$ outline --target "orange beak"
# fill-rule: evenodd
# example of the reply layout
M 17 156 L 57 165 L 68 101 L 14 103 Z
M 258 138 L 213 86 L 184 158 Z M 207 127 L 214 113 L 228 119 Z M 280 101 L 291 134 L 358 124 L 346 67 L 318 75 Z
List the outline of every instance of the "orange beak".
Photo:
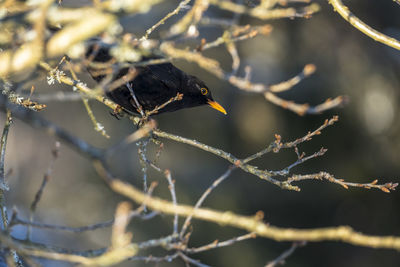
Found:
M 216 101 L 208 100 L 208 105 L 217 110 L 221 112 L 226 115 L 227 113 L 223 107 L 217 102 Z

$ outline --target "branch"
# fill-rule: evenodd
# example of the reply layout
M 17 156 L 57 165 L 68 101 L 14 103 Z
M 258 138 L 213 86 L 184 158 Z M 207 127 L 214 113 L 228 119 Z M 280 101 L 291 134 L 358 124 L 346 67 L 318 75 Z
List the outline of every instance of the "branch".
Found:
M 238 4 L 229 1 L 211 0 L 211 4 L 215 5 L 222 9 L 236 13 L 249 15 L 249 16 L 264 20 L 277 19 L 284 18 L 305 17 L 309 17 L 320 10 L 320 6 L 315 3 L 309 5 L 298 9 L 294 8 L 282 8 L 284 9 L 277 8 L 273 9 L 263 8 L 262 6 L 258 6 L 254 8 L 247 8 L 246 6 Z
M 242 161 L 231 154 L 220 149 L 215 148 L 204 144 L 197 141 L 179 136 L 170 134 L 157 129 L 153 131 L 154 135 L 176 141 L 182 143 L 188 144 L 206 151 L 216 155 L 228 161 L 232 164 L 238 167 L 247 172 L 257 176 L 262 179 L 266 180 L 284 189 L 293 190 L 298 190 L 299 187 L 286 184 L 272 178 L 272 174 L 265 170 L 260 170 L 255 166 L 243 163 Z
M 88 98 L 93 98 L 109 107 L 115 111 L 118 107 L 119 106 L 107 98 L 97 91 L 89 88 L 83 83 L 78 80 L 75 80 L 65 75 L 63 72 L 53 68 L 48 64 L 47 63 L 42 61 L 39 64 L 42 68 L 49 72 L 49 78 L 53 83 L 55 79 L 57 82 L 72 86 L 76 88 L 81 92 L 85 94 Z
M 184 0 L 179 3 L 179 4 L 174 10 L 169 13 L 163 18 L 146 31 L 145 35 L 139 39 L 141 40 L 139 41 L 143 41 L 148 39 L 148 37 L 156 28 L 165 23 L 165 21 L 169 19 L 171 17 L 179 13 L 182 8 L 186 7 L 186 5 L 192 0 Z
M 52 36 L 47 43 L 44 53 L 42 52 L 42 46 L 38 45 L 35 41 L 26 44 L 14 51 L 10 49 L 5 51 L 0 54 L 0 77 L 9 75 L 13 73 L 20 72 L 26 69 L 36 66 L 42 58 L 43 54 L 44 54 L 48 57 L 55 57 L 66 53 L 72 46 L 93 36 L 95 36 L 102 32 L 108 27 L 113 24 L 116 18 L 110 14 L 102 13 L 95 9 L 90 9 L 84 9 L 85 15 L 81 17 L 81 20 L 70 24 Z M 51 12 L 57 12 L 57 9 L 62 9 L 54 7 L 55 8 L 51 8 Z M 79 13 L 78 9 L 75 10 Z
M 8 135 L 10 127 L 13 122 L 11 114 L 11 112 L 8 108 L 6 111 L 6 118 L 5 123 L 1 137 L 0 142 L 0 188 L 1 194 L 5 193 L 3 192 L 9 190 L 9 186 L 7 184 L 5 180 L 5 166 L 4 168 L 5 160 L 5 155 L 7 143 Z M 3 212 L 3 207 L 2 210 Z
M 369 183 L 356 183 L 346 182 L 342 179 L 338 179 L 336 178 L 332 175 L 326 172 L 321 172 L 313 174 L 299 175 L 293 175 L 285 181 L 290 184 L 294 182 L 305 180 L 322 180 L 324 179 L 330 182 L 338 184 L 342 186 L 346 189 L 350 187 L 356 187 L 368 189 L 374 188 L 379 189 L 384 192 L 386 193 L 390 193 L 390 190 L 394 191 L 398 185 L 398 183 L 393 183 L 391 182 L 383 184 L 377 184 L 379 180 L 375 180 Z
M 96 169 L 108 182 L 110 187 L 116 192 L 132 200 L 137 203 L 141 203 L 145 202 L 146 206 L 154 210 L 169 214 L 177 214 L 180 216 L 186 216 L 191 215 L 195 218 L 245 230 L 249 232 L 253 232 L 258 236 L 280 241 L 305 241 L 310 242 L 333 241 L 338 241 L 355 245 L 374 248 L 379 248 L 394 249 L 400 251 L 400 237 L 394 236 L 377 236 L 367 235 L 354 231 L 350 226 L 344 226 L 312 229 L 308 230 L 291 228 L 282 228 L 273 226 L 262 221 L 259 215 L 250 217 L 237 215 L 231 212 L 221 212 L 209 209 L 202 208 L 194 209 L 193 207 L 185 205 L 176 205 L 170 202 L 154 197 L 149 197 L 131 185 L 120 180 L 112 178 L 106 171 L 98 161 L 95 164 Z
M 274 92 L 279 92 L 288 90 L 305 78 L 315 72 L 315 66 L 311 64 L 307 64 L 303 69 L 301 73 L 292 78 L 287 81 L 274 85 L 267 85 L 260 83 L 252 83 L 246 78 L 237 77 L 226 73 L 220 66 L 219 62 L 213 59 L 205 57 L 200 53 L 196 51 L 189 51 L 177 48 L 170 42 L 164 42 L 160 47 L 161 51 L 172 58 L 179 59 L 183 59 L 187 61 L 195 63 L 200 67 L 221 79 L 227 81 L 241 90 L 259 93 L 263 93 L 265 98 L 272 103 L 295 112 L 300 115 L 309 114 L 318 114 L 328 109 L 332 109 L 341 105 L 346 102 L 346 98 L 342 96 L 336 97 L 334 100 L 328 99 L 323 103 L 313 107 L 306 104 L 298 104 L 291 101 L 284 100 L 275 95 Z
M 196 0 L 193 6 L 189 12 L 180 20 L 176 23 L 170 27 L 169 35 L 177 35 L 185 32 L 192 25 L 196 25 L 201 19 L 203 14 L 207 9 L 209 5 L 209 0 Z
M 362 21 L 358 18 L 343 4 L 341 0 L 327 0 L 339 14 L 354 27 L 376 41 L 380 42 L 395 49 L 400 50 L 400 42 L 394 38 L 385 35 L 374 29 Z

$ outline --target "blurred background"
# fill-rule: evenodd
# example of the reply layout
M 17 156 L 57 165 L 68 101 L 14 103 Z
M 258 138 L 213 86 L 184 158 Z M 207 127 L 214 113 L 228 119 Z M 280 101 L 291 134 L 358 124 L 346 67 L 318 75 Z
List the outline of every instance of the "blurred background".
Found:
M 378 179 L 380 183 L 400 181 L 400 120 L 399 116 L 400 52 L 374 41 L 354 28 L 340 17 L 326 1 L 315 1 L 321 5 L 321 11 L 309 19 L 283 19 L 270 22 L 273 27 L 272 34 L 237 43 L 242 65 L 238 75 L 244 75 L 243 66 L 250 65 L 253 70 L 252 81 L 268 84 L 278 83 L 299 73 L 305 64 L 314 63 L 317 67 L 317 72 L 289 91 L 278 96 L 300 103 L 319 104 L 327 98 L 345 94 L 351 100 L 342 108 L 332 110 L 319 115 L 302 117 L 269 103 L 260 95 L 242 91 L 187 62 L 175 61 L 176 65 L 206 82 L 214 97 L 228 112 L 227 117 L 209 108 L 203 107 L 162 114 L 156 117 L 160 129 L 220 148 L 242 158 L 261 150 L 273 140 L 276 133 L 282 136 L 283 141 L 291 141 L 318 127 L 326 119 L 339 114 L 339 122 L 298 148 L 309 155 L 323 147 L 329 149 L 325 156 L 309 161 L 294 169 L 293 173 L 303 174 L 326 171 L 347 181 L 363 183 Z M 286 191 L 237 169 L 231 177 L 222 183 L 207 199 L 204 206 L 219 210 L 230 210 L 238 214 L 251 215 L 260 210 L 265 212 L 265 222 L 282 227 L 309 228 L 348 225 L 363 233 L 377 235 L 400 235 L 400 198 L 398 190 L 388 194 L 379 191 L 353 188 L 346 190 L 340 186 L 323 181 L 306 181 L 299 184 L 302 192 Z M 117 203 L 123 199 L 108 189 L 95 172 L 91 162 L 62 143 L 52 176 L 40 202 L 35 217 L 35 221 L 72 226 L 82 226 L 111 219 Z M 9 208 L 16 207 L 22 217 L 28 218 L 29 207 L 48 167 L 55 139 L 15 119 L 10 132 L 6 158 L 6 169 L 12 169 L 13 173 L 9 180 L 11 190 L 6 194 Z M 228 168 L 228 162 L 210 154 L 183 144 L 162 140 L 165 146 L 158 165 L 170 169 L 176 186 L 178 203 L 193 205 L 208 186 Z M 69 102 L 50 102 L 41 115 L 97 147 L 108 148 L 136 130 L 127 119 L 116 120 L 105 106 L 91 101 L 95 114 L 112 138 L 106 139 L 94 130 L 81 101 Z M 286 262 L 286 266 L 399 266 L 400 258 L 399 252 L 358 247 L 336 242 L 310 243 L 296 251 Z M 192 256 L 203 263 L 213 266 L 263 266 L 290 247 L 290 243 L 257 238 Z M 400 39 L 400 6 L 393 1 L 370 1 L 352 0 L 344 3 L 363 21 L 387 35 Z M 109 245 L 110 229 L 105 229 L 79 234 L 34 229 L 33 240 L 81 249 L 100 248 Z M 117 151 L 110 163 L 115 174 L 137 186 L 142 186 L 142 178 L 136 145 L 132 144 Z M 121 22 L 125 31 L 140 37 L 151 26 L 177 5 L 178 1 L 168 1 L 155 7 L 147 14 L 124 17 Z M 245 233 L 239 230 L 194 220 L 190 246 L 194 247 L 210 243 L 216 239 L 223 240 Z M 159 216 L 150 221 L 133 220 L 130 228 L 136 242 L 170 234 L 172 227 L 172 216 Z M 271 170 L 280 170 L 297 160 L 294 151 L 283 151 L 278 154 L 270 154 L 254 161 L 255 165 Z M 217 59 L 226 71 L 230 71 L 231 59 L 224 47 L 207 50 L 205 55 Z M 159 181 L 155 194 L 169 200 L 166 178 L 149 169 L 149 181 Z M 205 26 L 199 28 L 200 37 L 210 41 L 221 36 L 221 29 Z M 36 85 L 36 93 L 50 93 L 56 90 L 71 91 L 67 86 L 50 86 L 44 81 Z M 212 7 L 204 15 L 231 19 L 232 14 Z M 183 15 L 179 14 L 150 36 L 156 39 Z M 265 22 L 242 16 L 239 24 L 263 25 Z M 13 233 L 21 238 L 25 236 L 24 227 L 15 227 Z M 90 86 L 94 86 L 93 79 L 81 73 L 80 78 Z M 144 266 L 144 262 L 128 262 L 120 266 Z M 154 157 L 156 147 L 150 145 L 148 153 L 150 159 Z M 178 260 L 161 266 L 185 266 Z M 154 250 L 143 254 L 164 255 L 163 250 Z M 69 266 L 49 261 L 43 261 L 48 266 Z M 86 4 L 86 2 L 76 1 L 62 5 Z M 0 114 L 0 124 L 4 124 L 4 113 Z M 247 5 L 257 4 L 256 0 L 248 0 Z

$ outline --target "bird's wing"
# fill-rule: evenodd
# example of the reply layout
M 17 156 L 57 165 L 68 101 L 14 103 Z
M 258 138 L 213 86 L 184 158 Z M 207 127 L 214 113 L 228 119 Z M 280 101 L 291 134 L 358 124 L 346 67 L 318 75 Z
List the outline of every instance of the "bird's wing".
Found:
M 155 78 L 165 85 L 171 93 L 175 93 L 176 94 L 179 90 L 181 86 L 182 79 L 185 75 L 185 73 L 172 65 L 171 63 L 166 63 L 164 64 L 150 65 L 146 67 L 154 78 Z

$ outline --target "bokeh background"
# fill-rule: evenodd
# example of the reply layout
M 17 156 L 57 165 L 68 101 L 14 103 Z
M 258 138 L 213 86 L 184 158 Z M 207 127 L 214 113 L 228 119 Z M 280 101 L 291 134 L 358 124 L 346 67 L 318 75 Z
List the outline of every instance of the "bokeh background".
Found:
M 308 162 L 294 169 L 294 173 L 312 173 L 324 170 L 348 181 L 367 182 L 377 179 L 381 182 L 399 182 L 400 164 L 400 120 L 399 116 L 400 52 L 372 40 L 355 29 L 338 15 L 326 1 L 318 1 L 322 10 L 309 19 L 284 19 L 270 22 L 274 29 L 269 36 L 261 36 L 237 44 L 242 61 L 241 76 L 245 65 L 253 68 L 252 81 L 274 84 L 294 76 L 308 63 L 314 63 L 318 69 L 316 73 L 280 97 L 302 103 L 319 104 L 329 97 L 344 95 L 349 96 L 349 104 L 319 115 L 302 117 L 267 102 L 262 96 L 242 91 L 191 64 L 179 60 L 174 64 L 206 81 L 214 96 L 228 111 L 227 117 L 205 106 L 157 116 L 158 125 L 162 130 L 197 140 L 243 157 L 260 150 L 273 141 L 275 133 L 281 134 L 283 141 L 292 140 L 319 126 L 325 119 L 339 114 L 339 122 L 299 148 L 309 154 L 323 147 L 328 148 L 326 155 Z M 298 184 L 302 192 L 285 191 L 238 169 L 210 195 L 204 206 L 219 210 L 230 210 L 242 215 L 251 215 L 260 210 L 265 213 L 265 222 L 282 227 L 309 228 L 348 225 L 363 233 L 381 235 L 400 235 L 400 197 L 398 191 L 387 194 L 380 191 L 351 188 L 347 190 L 337 185 L 321 181 L 306 181 Z M 35 221 L 73 226 L 85 225 L 111 219 L 117 203 L 123 199 L 108 189 L 95 173 L 90 161 L 63 144 L 51 178 L 39 204 Z M 56 139 L 15 119 L 10 132 L 5 168 L 13 168 L 13 173 L 9 180 L 11 189 L 7 194 L 8 208 L 16 207 L 20 215 L 27 218 L 30 204 L 41 182 L 50 161 L 52 148 Z M 160 166 L 170 169 L 175 180 L 178 203 L 193 204 L 207 187 L 229 167 L 229 163 L 217 157 L 189 146 L 164 140 L 165 148 L 160 159 Z M 112 138 L 107 140 L 94 131 L 82 102 L 50 102 L 41 115 L 97 147 L 108 148 L 136 130 L 127 119 L 116 120 L 103 105 L 93 102 L 95 114 Z M 400 258 L 399 252 L 358 247 L 336 242 L 310 243 L 296 251 L 286 262 L 286 266 L 399 266 Z M 290 243 L 258 238 L 193 256 L 210 266 L 262 266 L 290 247 Z M 359 18 L 383 33 L 400 39 L 400 6 L 391 0 L 377 1 L 354 0 L 344 2 Z M 79 234 L 34 230 L 33 235 L 35 240 L 78 249 L 100 248 L 109 244 L 110 230 L 105 229 Z M 113 173 L 140 187 L 142 180 L 136 145 L 132 144 L 117 151 L 111 160 Z M 155 7 L 147 14 L 124 17 L 121 22 L 125 31 L 138 36 L 176 6 L 179 1 L 168 1 Z M 197 246 L 243 234 L 240 230 L 195 220 L 190 246 Z M 133 220 L 130 228 L 136 242 L 169 234 L 172 228 L 172 216 L 159 216 L 150 221 Z M 283 151 L 278 154 L 271 154 L 253 162 L 258 166 L 272 170 L 282 169 L 297 159 L 294 151 Z M 230 70 L 231 58 L 222 47 L 207 51 L 206 55 L 218 59 L 226 71 Z M 166 180 L 158 173 L 149 170 L 149 181 L 159 181 L 156 195 L 169 199 Z M 49 93 L 57 91 L 71 91 L 67 86 L 50 86 L 44 81 L 36 85 L 36 93 Z M 212 40 L 220 36 L 221 30 L 214 27 L 199 27 L 200 37 Z M 232 14 L 211 7 L 204 15 L 231 18 Z M 157 38 L 182 15 L 177 15 L 151 36 Z M 242 15 L 239 24 L 261 25 L 265 23 Z M 22 238 L 26 233 L 23 227 L 14 227 L 14 234 Z M 81 74 L 80 78 L 91 86 L 95 84 L 88 76 Z M 185 266 L 179 260 L 159 266 Z M 144 266 L 144 262 L 129 262 L 120 266 Z M 69 266 L 51 261 L 43 261 L 48 266 Z M 144 254 L 163 255 L 163 250 L 154 250 Z M 86 2 L 76 1 L 62 3 L 75 6 Z M 151 159 L 156 148 L 152 146 L 147 153 Z M 0 113 L 0 122 L 3 126 L 5 115 Z

